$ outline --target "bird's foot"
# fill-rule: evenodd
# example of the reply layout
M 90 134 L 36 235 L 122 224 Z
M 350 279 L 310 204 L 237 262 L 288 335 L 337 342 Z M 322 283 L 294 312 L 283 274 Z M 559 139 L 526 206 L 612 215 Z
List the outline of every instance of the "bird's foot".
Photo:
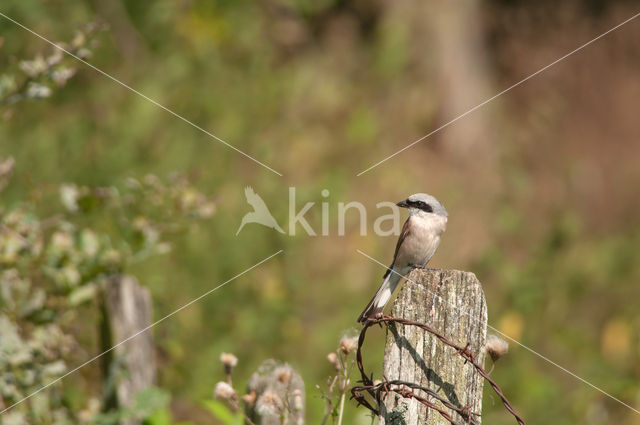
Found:
M 379 312 L 364 318 L 363 319 L 361 323 L 365 326 L 368 322 L 372 322 L 373 324 L 377 324 L 382 327 L 382 322 L 380 321 L 384 316 L 383 312 Z

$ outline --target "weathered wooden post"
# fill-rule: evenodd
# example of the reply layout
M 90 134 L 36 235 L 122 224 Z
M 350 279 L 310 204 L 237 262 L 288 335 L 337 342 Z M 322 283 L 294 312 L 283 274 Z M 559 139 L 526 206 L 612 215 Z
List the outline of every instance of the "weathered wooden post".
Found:
M 152 332 L 147 331 L 117 347 L 107 355 L 104 364 L 106 380 L 111 383 L 106 405 L 106 409 L 131 407 L 137 393 L 153 385 L 156 377 L 155 355 Z M 152 321 L 152 307 L 151 296 L 147 288 L 142 287 L 134 277 L 125 275 L 119 275 L 108 280 L 104 288 L 103 299 L 103 311 L 102 342 L 105 350 L 115 345 L 149 326 Z M 120 425 L 138 425 L 141 421 L 134 419 L 123 419 Z
M 408 276 L 393 305 L 391 315 L 395 317 L 428 324 L 453 342 L 463 347 L 467 344 L 481 366 L 484 361 L 484 346 L 486 337 L 487 311 L 484 294 L 480 283 L 473 273 L 454 270 L 425 269 L 412 271 Z M 443 344 L 431 334 L 417 327 L 391 323 L 388 328 L 383 368 L 386 379 L 407 381 L 431 389 L 459 408 L 469 407 L 470 412 L 480 413 L 482 405 L 483 379 L 472 365 L 468 363 L 450 347 Z M 437 412 L 412 399 L 403 398 L 391 392 L 380 410 L 380 424 L 427 425 L 451 424 Z M 443 406 L 439 400 L 429 400 L 448 411 L 457 422 L 466 423 L 458 413 Z M 474 417 L 474 423 L 480 423 L 480 417 Z M 422 392 L 421 396 L 429 397 Z

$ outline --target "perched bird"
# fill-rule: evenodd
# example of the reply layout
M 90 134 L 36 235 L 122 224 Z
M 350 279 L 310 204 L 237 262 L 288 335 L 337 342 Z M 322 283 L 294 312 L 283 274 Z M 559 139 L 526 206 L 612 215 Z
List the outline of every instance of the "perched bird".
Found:
M 436 251 L 439 245 L 441 236 L 446 228 L 448 213 L 441 203 L 433 196 L 421 192 L 410 196 L 405 200 L 396 204 L 401 207 L 408 208 L 409 216 L 403 226 L 395 251 L 393 261 L 385 273 L 383 283 L 357 320 L 362 324 L 369 318 L 373 318 L 382 314 L 384 308 L 400 281 L 414 268 L 424 268 Z
M 246 223 L 257 223 L 275 229 L 281 233 L 285 233 L 283 229 L 278 224 L 261 197 L 250 187 L 245 187 L 245 196 L 248 203 L 253 207 L 254 211 L 245 214 L 237 231 L 237 236 Z

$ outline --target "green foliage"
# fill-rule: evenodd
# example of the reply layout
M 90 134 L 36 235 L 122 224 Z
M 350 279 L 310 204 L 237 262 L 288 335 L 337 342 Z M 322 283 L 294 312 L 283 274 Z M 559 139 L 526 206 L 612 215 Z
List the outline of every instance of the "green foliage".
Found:
M 43 220 L 36 214 L 34 205 L 24 203 L 14 206 L 0 205 L 0 354 L 0 368 L 3 372 L 0 381 L 0 395 L 5 407 L 18 403 L 7 415 L 6 423 L 22 424 L 32 422 L 58 424 L 93 421 L 102 424 L 118 423 L 122 418 L 145 418 L 168 403 L 168 393 L 153 387 L 138 394 L 132 406 L 122 410 L 106 412 L 90 419 L 91 413 L 100 409 L 93 403 L 84 415 L 71 410 L 61 384 L 56 381 L 71 369 L 69 360 L 78 344 L 76 337 L 78 327 L 88 333 L 99 326 L 82 320 L 82 307 L 94 301 L 103 283 L 111 276 L 122 273 L 127 265 L 153 255 L 166 253 L 170 246 L 163 238 L 169 233 L 175 233 L 192 220 L 208 217 L 214 212 L 213 204 L 183 178 L 174 175 L 166 184 L 150 174 L 141 181 L 129 178 L 122 189 L 66 185 L 61 186 L 60 192 L 63 209 L 52 217 Z M 96 209 L 116 222 L 119 237 L 114 244 L 112 236 L 72 223 L 91 215 Z M 0 163 L 0 177 L 7 181 L 14 162 L 7 160 Z M 46 386 L 26 403 L 21 401 Z M 168 213 L 173 220 L 167 224 Z
M 124 420 L 141 420 L 148 418 L 147 422 L 152 425 L 159 425 L 163 423 L 171 423 L 165 413 L 170 397 L 168 392 L 154 387 L 150 387 L 141 391 L 135 395 L 132 405 L 121 409 L 95 415 L 91 420 L 98 425 L 116 425 L 120 423 Z
M 203 404 L 204 406 L 213 416 L 215 418 L 222 423 L 228 425 L 242 425 L 244 420 L 244 419 L 241 413 L 237 412 L 234 413 L 227 405 L 220 401 L 216 400 L 206 400 Z
M 0 105 L 4 104 L 11 105 L 26 99 L 43 99 L 51 96 L 53 89 L 65 86 L 68 80 L 73 77 L 76 72 L 76 62 L 65 54 L 61 49 L 51 47 L 51 52 L 46 55 L 40 53 L 30 60 L 22 60 L 18 62 L 20 72 L 0 74 Z M 91 49 L 95 44 L 92 38 L 96 31 L 100 29 L 97 24 L 88 24 L 83 30 L 77 31 L 70 43 L 58 42 L 58 46 L 81 59 L 88 59 L 92 54 Z
M 79 44 L 92 52 L 89 62 L 286 175 L 282 179 L 68 56 L 42 73 L 43 64 L 59 60 L 49 45 L 7 21 L 0 19 L 0 157 L 14 157 L 18 163 L 10 186 L 5 171 L 12 161 L 0 161 L 1 216 L 8 228 L 0 228 L 1 310 L 12 355 L 0 360 L 16 362 L 0 369 L 4 406 L 60 375 L 59 359 L 68 370 L 97 352 L 93 295 L 106 275 L 130 272 L 152 291 L 155 315 L 161 317 L 281 248 L 286 252 L 169 319 L 156 329 L 160 385 L 173 396 L 172 408 L 201 424 L 216 418 L 200 419 L 200 401 L 211 395 L 214 357 L 229 350 L 246 360 L 236 379 L 239 389 L 262 359 L 274 357 L 288 361 L 300 371 L 310 389 L 334 373 L 324 356 L 378 286 L 381 269 L 355 252 L 358 248 L 384 262 L 392 257 L 395 237 L 358 236 L 357 226 L 347 228 L 347 237 L 288 238 L 256 225 L 235 236 L 240 218 L 248 211 L 242 189 L 251 184 L 281 224 L 288 214 L 287 186 L 297 186 L 300 202 L 322 202 L 321 189 L 330 190 L 329 202 L 361 200 L 370 212 L 378 201 L 396 201 L 419 190 L 437 194 L 451 212 L 448 229 L 431 266 L 469 270 L 479 275 L 487 296 L 490 323 L 637 408 L 640 346 L 638 321 L 640 227 L 637 202 L 638 156 L 635 81 L 639 65 L 629 58 L 637 39 L 632 24 L 544 73 L 360 177 L 359 172 L 593 36 L 596 28 L 609 28 L 633 12 L 630 2 L 614 1 L 599 14 L 585 14 L 579 2 L 568 2 L 561 13 L 534 2 L 479 2 L 477 57 L 489 70 L 486 91 L 463 95 L 456 80 L 439 68 L 444 55 L 458 58 L 462 50 L 442 48 L 442 37 L 430 22 L 440 8 L 393 2 L 287 0 L 271 2 L 230 1 L 118 0 L 106 2 L 6 0 L 2 11 L 52 40 L 65 40 L 72 47 L 75 29 L 101 15 L 110 26 Z M 496 365 L 493 376 L 529 424 L 633 423 L 625 408 L 513 344 L 508 355 Z M 31 417 L 37 407 L 42 423 L 86 422 L 103 409 L 97 363 L 64 379 L 2 415 L 2 423 L 39 423 Z M 184 214 L 172 178 L 162 180 L 159 191 L 144 175 L 166 176 L 179 169 L 204 192 L 217 194 L 215 218 L 190 227 L 203 214 L 199 206 Z M 484 402 L 483 422 L 499 425 L 513 423 L 496 399 Z M 373 330 L 366 368 L 379 370 L 384 333 Z M 449 136 L 475 120 L 486 122 L 489 135 Z M 309 423 L 323 416 L 324 399 L 310 396 L 307 401 Z M 365 412 L 346 402 L 344 423 L 366 424 Z M 76 72 L 61 88 L 54 80 L 53 70 Z M 464 144 L 476 142 L 488 152 L 488 161 Z M 158 421 L 171 419 L 167 407 L 150 415 Z M 47 98 L 25 99 L 30 83 L 40 84 L 30 94 Z M 37 365 L 20 359 L 39 358 Z

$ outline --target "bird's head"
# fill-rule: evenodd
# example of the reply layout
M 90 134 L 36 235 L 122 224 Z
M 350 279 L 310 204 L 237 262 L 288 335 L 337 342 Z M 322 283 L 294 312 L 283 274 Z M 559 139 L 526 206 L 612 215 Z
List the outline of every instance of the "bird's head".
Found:
M 405 200 L 397 203 L 396 205 L 400 207 L 408 208 L 411 215 L 417 214 L 418 215 L 425 215 L 432 214 L 444 217 L 449 216 L 443 205 L 434 197 L 428 194 L 422 193 L 418 193 L 410 196 Z

